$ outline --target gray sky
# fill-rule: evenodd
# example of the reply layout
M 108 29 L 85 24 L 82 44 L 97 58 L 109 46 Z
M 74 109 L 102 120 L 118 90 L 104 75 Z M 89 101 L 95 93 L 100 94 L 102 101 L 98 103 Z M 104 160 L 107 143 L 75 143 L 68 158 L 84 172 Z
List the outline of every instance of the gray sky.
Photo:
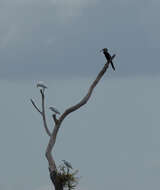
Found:
M 73 75 L 83 75 L 87 76 L 96 73 L 98 66 L 105 61 L 104 57 L 99 54 L 99 50 L 104 47 L 108 47 L 112 53 L 118 54 L 116 59 L 118 70 L 117 76 L 140 74 L 159 74 L 160 67 L 157 61 L 159 57 L 160 25 L 158 25 L 160 2 L 157 0 L 136 0 L 132 1 L 126 0 L 95 0 L 48 0 L 44 1 L 30 0 L 1 0 L 0 7 L 0 24 L 1 28 L 0 37 L 0 51 L 1 63 L 3 67 L 0 72 L 2 78 L 35 78 L 42 74 L 51 77 L 54 75 L 62 77 Z
M 64 122 L 58 136 L 55 152 L 57 164 L 62 158 L 71 161 L 74 167 L 80 170 L 79 175 L 82 176 L 79 187 L 80 190 L 95 190 L 99 189 L 122 190 L 142 190 L 159 189 L 160 166 L 159 113 L 159 104 L 160 91 L 158 87 L 160 83 L 159 49 L 159 40 L 160 26 L 158 21 L 160 4 L 159 0 L 118 0 L 63 0 L 0 0 L 0 74 L 1 96 L 0 103 L 1 107 L 0 112 L 1 117 L 0 138 L 1 161 L 0 166 L 0 190 L 52 190 L 48 175 L 47 164 L 44 154 L 48 139 L 44 132 L 40 117 L 31 106 L 29 99 L 33 97 L 39 102 L 39 93 L 35 86 L 37 80 L 44 80 L 49 87 L 47 94 L 47 107 L 51 105 L 57 107 L 62 113 L 67 107 L 76 103 L 84 96 L 90 84 L 105 62 L 104 56 L 99 53 L 100 48 L 107 47 L 113 53 L 117 55 L 115 59 L 116 73 L 110 68 L 96 88 L 91 99 L 87 105 L 67 118 Z M 52 128 L 49 112 L 48 121 Z

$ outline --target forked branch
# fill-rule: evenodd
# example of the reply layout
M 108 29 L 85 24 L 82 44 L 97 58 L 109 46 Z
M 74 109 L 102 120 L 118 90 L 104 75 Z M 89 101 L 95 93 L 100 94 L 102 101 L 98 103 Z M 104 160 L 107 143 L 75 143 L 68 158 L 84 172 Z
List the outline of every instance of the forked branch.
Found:
M 94 89 L 100 80 L 103 76 L 106 71 L 107 70 L 110 63 L 115 56 L 116 55 L 113 55 L 110 61 L 107 62 L 99 73 L 96 78 L 93 82 L 89 88 L 88 92 L 87 93 L 81 101 L 75 105 L 65 110 L 63 114 L 60 116 L 59 120 L 56 120 L 55 125 L 55 126 L 51 135 L 46 151 L 46 155 L 47 161 L 48 159 L 50 173 L 56 171 L 56 165 L 51 153 L 53 148 L 56 141 L 57 134 L 59 129 L 62 122 L 71 112 L 75 111 L 87 103 Z M 55 121 L 55 118 L 54 119 Z
M 46 120 L 45 107 L 45 95 L 44 93 L 46 88 L 47 88 L 42 82 L 37 84 L 38 85 L 36 86 L 41 88 L 40 92 L 41 94 L 41 99 L 42 103 L 41 105 L 42 109 L 41 111 L 32 99 L 31 98 L 31 102 L 35 109 L 39 112 L 43 119 L 43 124 L 46 132 L 50 138 L 49 142 L 47 146 L 46 153 L 46 157 L 48 161 L 50 176 L 56 190 L 63 190 L 64 185 L 59 176 L 59 171 L 58 171 L 54 160 L 52 156 L 52 151 L 56 141 L 57 134 L 62 123 L 65 118 L 71 113 L 77 110 L 81 107 L 86 104 L 91 96 L 94 89 L 107 70 L 109 65 L 113 59 L 114 59 L 115 55 L 113 55 L 110 60 L 106 63 L 98 74 L 96 78 L 92 83 L 89 88 L 87 93 L 83 98 L 81 101 L 65 110 L 63 114 L 59 117 L 59 119 L 56 118 L 56 114 L 59 113 L 53 109 L 52 111 L 56 112 L 52 116 L 54 123 L 54 128 L 52 132 L 52 133 L 49 131 Z
M 45 98 L 44 91 L 40 90 L 41 95 L 42 107 L 42 112 L 31 98 L 31 102 L 35 109 L 39 112 L 43 119 L 43 123 L 45 130 L 49 137 L 50 135 L 51 137 L 51 133 L 48 128 L 46 119 L 45 110 Z

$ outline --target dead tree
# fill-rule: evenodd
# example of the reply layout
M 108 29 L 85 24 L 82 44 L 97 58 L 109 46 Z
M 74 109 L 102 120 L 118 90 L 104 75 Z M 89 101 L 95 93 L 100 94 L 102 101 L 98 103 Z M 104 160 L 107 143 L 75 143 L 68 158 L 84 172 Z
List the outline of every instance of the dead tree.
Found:
M 63 190 L 66 184 L 67 179 L 63 179 L 70 173 L 66 173 L 65 176 L 62 177 L 58 171 L 55 161 L 52 154 L 52 151 L 56 141 L 57 134 L 62 123 L 65 118 L 71 113 L 77 110 L 88 102 L 89 98 L 90 98 L 93 91 L 96 86 L 107 70 L 112 60 L 115 56 L 115 54 L 111 57 L 110 61 L 107 61 L 106 63 L 98 74 L 95 80 L 91 84 L 87 93 L 83 98 L 81 101 L 65 110 L 63 114 L 62 113 L 58 119 L 56 116 L 56 114 L 53 114 L 52 116 L 54 123 L 54 127 L 52 132 L 51 133 L 47 125 L 45 110 L 45 89 L 42 89 L 40 90 L 42 102 L 41 109 L 41 111 L 32 99 L 31 98 L 31 102 L 34 107 L 40 114 L 42 116 L 43 122 L 44 127 L 46 132 L 49 137 L 49 142 L 46 149 L 45 155 L 48 162 L 48 166 L 51 180 L 55 188 L 55 190 Z M 69 185 L 68 184 L 68 189 L 73 189 L 74 186 L 69 187 Z

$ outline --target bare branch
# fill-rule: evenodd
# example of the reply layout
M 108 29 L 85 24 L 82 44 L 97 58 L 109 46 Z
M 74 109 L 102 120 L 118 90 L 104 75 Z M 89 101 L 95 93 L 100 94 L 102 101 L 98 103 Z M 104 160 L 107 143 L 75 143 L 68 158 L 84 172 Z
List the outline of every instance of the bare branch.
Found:
M 115 58 L 115 54 L 114 54 L 109 62 L 107 62 L 97 76 L 97 77 L 93 82 L 90 87 L 86 95 L 80 102 L 75 105 L 71 107 L 66 110 L 65 111 L 61 116 L 59 119 L 60 124 L 61 123 L 67 115 L 74 111 L 75 111 L 88 102 L 89 99 L 93 91 L 97 84 L 100 80 L 108 68 L 109 65 L 111 61 Z
M 42 99 L 42 115 L 44 127 L 46 131 L 46 133 L 49 135 L 47 136 L 51 136 L 51 133 L 48 128 L 45 114 L 45 100 L 44 91 L 40 90 L 41 95 Z
M 38 107 L 37 107 L 35 103 L 31 98 L 30 100 L 32 104 L 38 112 L 42 115 L 42 113 Z
M 40 111 L 40 110 L 33 100 L 31 98 L 30 100 L 35 109 L 40 113 L 43 119 L 44 129 L 45 127 L 46 133 L 49 135 L 47 136 L 51 136 L 51 133 L 48 128 L 46 120 L 45 111 L 45 98 L 44 93 L 41 89 L 40 91 L 42 98 L 42 111 Z
M 97 77 L 93 82 L 90 87 L 87 93 L 81 101 L 75 105 L 65 110 L 65 111 L 60 117 L 58 121 L 55 117 L 54 119 L 55 123 L 55 126 L 50 138 L 46 151 L 46 157 L 48 161 L 49 165 L 50 172 L 55 171 L 56 171 L 56 165 L 53 158 L 51 153 L 56 141 L 57 134 L 61 124 L 65 117 L 71 113 L 72 112 L 78 109 L 88 102 L 89 98 L 90 98 L 93 91 L 96 86 L 108 68 L 109 65 L 111 60 L 116 56 L 114 55 L 113 55 L 110 61 L 106 63 L 102 69 L 97 76 Z
M 56 117 L 56 114 L 53 114 L 52 116 L 55 123 L 56 124 L 58 124 L 58 120 L 59 121 Z

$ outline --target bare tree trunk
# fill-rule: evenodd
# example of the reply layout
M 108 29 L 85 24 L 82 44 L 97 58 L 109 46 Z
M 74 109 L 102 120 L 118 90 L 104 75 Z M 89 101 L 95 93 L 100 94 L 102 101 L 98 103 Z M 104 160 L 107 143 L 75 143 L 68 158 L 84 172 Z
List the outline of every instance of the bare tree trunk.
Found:
M 45 115 L 44 102 L 45 97 L 44 95 L 44 91 L 40 90 L 42 98 L 42 111 L 38 108 L 33 100 L 31 100 L 32 103 L 35 108 L 41 115 L 43 119 L 44 129 L 45 127 L 46 132 L 50 138 L 46 149 L 46 153 L 45 154 L 48 161 L 50 176 L 50 177 L 55 188 L 55 190 L 63 190 L 64 186 L 64 185 L 58 176 L 57 168 L 53 157 L 52 155 L 52 151 L 56 141 L 57 134 L 62 123 L 66 116 L 67 117 L 71 112 L 75 111 L 87 103 L 94 89 L 100 80 L 103 76 L 106 71 L 107 70 L 110 63 L 113 59 L 116 56 L 114 55 L 113 55 L 110 61 L 107 62 L 102 69 L 98 74 L 95 80 L 91 84 L 87 93 L 80 102 L 75 105 L 70 107 L 64 111 L 64 112 L 59 118 L 59 119 L 56 118 L 56 114 L 54 114 L 52 115 L 55 125 L 53 130 L 52 133 L 48 129 Z
M 50 177 L 53 184 L 55 188 L 55 190 L 63 190 L 63 184 L 60 180 L 57 175 L 57 172 L 56 171 L 52 171 L 51 173 L 50 171 Z

